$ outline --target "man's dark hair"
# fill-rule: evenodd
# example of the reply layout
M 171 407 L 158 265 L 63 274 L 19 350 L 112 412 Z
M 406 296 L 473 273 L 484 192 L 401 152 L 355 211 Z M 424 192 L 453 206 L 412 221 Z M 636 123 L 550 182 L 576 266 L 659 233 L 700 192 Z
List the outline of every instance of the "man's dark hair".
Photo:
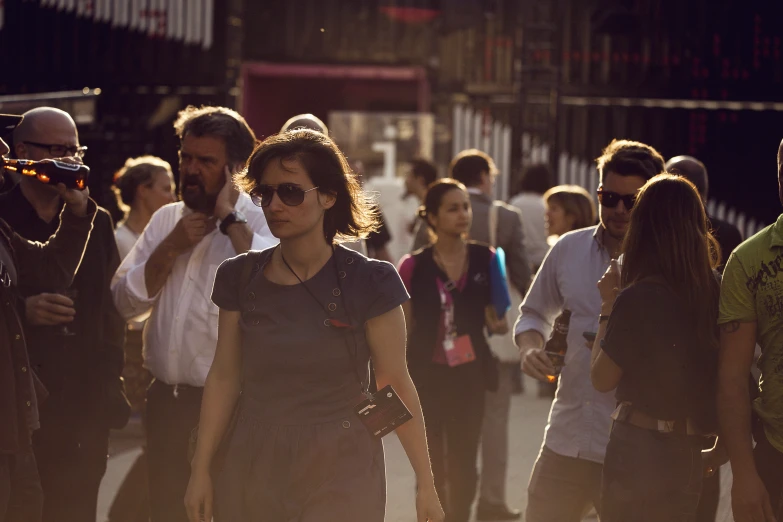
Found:
M 449 177 L 458 181 L 468 187 L 474 187 L 480 185 L 482 180 L 482 173 L 486 172 L 491 176 L 496 176 L 498 172 L 494 162 L 489 155 L 477 149 L 468 149 L 459 153 L 452 161 L 449 168 Z
M 553 186 L 551 170 L 547 164 L 541 163 L 528 166 L 523 172 L 519 183 L 517 192 L 522 193 L 533 193 L 542 195 L 548 191 Z
M 639 176 L 648 180 L 664 171 L 664 158 L 652 147 L 640 142 L 615 139 L 603 150 L 602 154 L 596 161 L 601 181 L 606 172 L 612 172 L 621 176 Z
M 182 140 L 189 134 L 197 137 L 212 136 L 220 138 L 224 141 L 229 164 L 244 165 L 254 148 L 257 142 L 255 135 L 243 117 L 235 111 L 225 107 L 205 106 L 199 107 L 190 106 L 179 112 L 174 127 L 177 136 Z
M 437 180 L 437 167 L 431 162 L 422 158 L 416 158 L 410 161 L 411 171 L 415 178 L 420 178 L 423 182 L 424 186 L 428 187 Z
M 701 161 L 691 156 L 682 155 L 672 158 L 666 163 L 665 168 L 667 172 L 681 176 L 690 181 L 695 186 L 703 200 L 706 200 L 708 192 L 708 175 L 706 167 Z

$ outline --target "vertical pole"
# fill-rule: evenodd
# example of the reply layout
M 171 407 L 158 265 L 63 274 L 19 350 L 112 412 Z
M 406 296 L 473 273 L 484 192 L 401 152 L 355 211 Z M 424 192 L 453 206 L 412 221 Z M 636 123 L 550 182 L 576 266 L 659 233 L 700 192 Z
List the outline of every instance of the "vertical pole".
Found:
M 216 21 L 216 23 L 226 23 L 225 62 L 225 87 L 224 92 L 225 106 L 239 110 L 238 103 L 241 91 L 242 46 L 244 26 L 243 27 L 244 4 L 243 0 L 225 0 L 225 17 L 222 22 Z

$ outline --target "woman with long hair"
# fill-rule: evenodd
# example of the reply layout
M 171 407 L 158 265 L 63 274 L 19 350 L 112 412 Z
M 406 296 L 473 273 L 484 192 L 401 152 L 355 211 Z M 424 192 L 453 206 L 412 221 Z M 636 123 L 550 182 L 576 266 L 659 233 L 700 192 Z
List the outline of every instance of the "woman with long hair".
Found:
M 690 521 L 695 519 L 704 471 L 701 453 L 706 435 L 716 429 L 715 404 L 718 341 L 717 326 L 719 283 L 715 270 L 719 257 L 719 247 L 710 232 L 702 201 L 693 184 L 683 178 L 663 173 L 651 179 L 637 195 L 624 241 L 622 268 L 614 261 L 598 285 L 602 300 L 600 327 L 593 349 L 591 379 L 597 391 L 607 392 L 615 389 L 618 402 L 603 469 L 601 520 L 607 522 Z
M 319 522 L 368 521 L 383 522 L 385 511 L 385 471 L 382 442 L 359 418 L 367 409 L 368 365 L 371 359 L 378 389 L 389 388 L 372 400 L 398 397 L 413 417 L 396 430 L 417 477 L 417 520 L 441 521 L 443 516 L 434 485 L 418 396 L 405 365 L 405 324 L 401 304 L 409 299 L 393 264 L 369 259 L 339 244 L 364 237 L 377 227 L 377 218 L 340 150 L 329 137 L 311 130 L 295 130 L 271 136 L 258 146 L 235 181 L 263 209 L 271 231 L 281 244 L 261 252 L 249 252 L 226 261 L 217 269 L 212 298 L 220 309 L 217 351 L 206 381 L 197 441 L 185 503 L 191 521 L 210 520 L 214 495 L 216 520 L 229 522 L 249 520 Z
M 476 491 L 477 475 L 476 464 L 486 390 L 497 390 L 497 366 L 486 339 L 485 329 L 502 334 L 508 332 L 504 317 L 510 301 L 501 255 L 489 246 L 468 241 L 466 237 L 471 227 L 472 213 L 468 192 L 464 185 L 452 179 L 442 179 L 429 186 L 420 214 L 430 228 L 433 244 L 401 259 L 399 271 L 412 299 L 403 305 L 408 329 L 408 361 L 411 374 L 421 397 L 436 487 L 450 522 L 468 522 Z

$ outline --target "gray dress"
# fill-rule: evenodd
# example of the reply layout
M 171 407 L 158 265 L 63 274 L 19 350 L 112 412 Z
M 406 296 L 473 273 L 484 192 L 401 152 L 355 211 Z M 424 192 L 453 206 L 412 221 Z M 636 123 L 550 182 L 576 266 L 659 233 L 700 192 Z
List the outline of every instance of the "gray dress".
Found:
M 274 249 L 262 251 L 246 288 L 239 288 L 246 254 L 225 261 L 217 271 L 212 299 L 221 309 L 242 311 L 243 392 L 238 423 L 228 442 L 225 464 L 215 483 L 215 503 L 220 522 L 325 522 L 355 520 L 383 522 L 385 509 L 385 469 L 382 443 L 372 437 L 352 411 L 363 398 L 356 369 L 366 382 L 370 352 L 364 332 L 365 321 L 396 308 L 409 297 L 392 264 L 368 259 L 343 247 L 336 247 L 335 255 L 317 274 L 301 285 L 285 286 L 270 282 L 262 272 Z M 324 325 L 329 317 L 354 326 L 352 330 Z

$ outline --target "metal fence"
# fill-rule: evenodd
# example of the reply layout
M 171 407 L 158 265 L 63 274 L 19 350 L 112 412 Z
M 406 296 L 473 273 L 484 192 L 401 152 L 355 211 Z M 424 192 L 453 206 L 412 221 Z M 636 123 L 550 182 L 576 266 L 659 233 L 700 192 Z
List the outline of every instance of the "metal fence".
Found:
M 506 202 L 510 197 L 511 165 L 511 141 L 512 131 L 511 126 L 494 120 L 488 110 L 484 111 L 461 105 L 454 105 L 452 119 L 452 157 L 463 150 L 474 148 L 490 155 L 495 162 L 499 172 L 495 185 L 495 197 Z

